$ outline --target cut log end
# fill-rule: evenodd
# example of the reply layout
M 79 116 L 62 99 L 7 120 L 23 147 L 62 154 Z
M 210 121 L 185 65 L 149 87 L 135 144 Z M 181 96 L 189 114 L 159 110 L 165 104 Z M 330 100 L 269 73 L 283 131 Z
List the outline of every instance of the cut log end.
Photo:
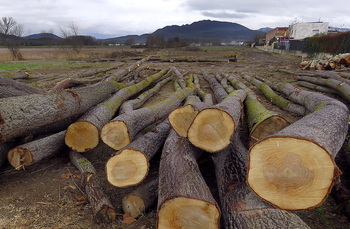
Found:
M 91 123 L 86 121 L 77 121 L 69 126 L 67 129 L 65 136 L 65 144 L 69 147 L 74 151 L 79 152 L 86 152 L 90 150 L 95 148 L 98 144 L 99 142 L 99 131 L 97 127 Z
M 122 148 L 126 146 L 131 142 L 127 125 L 122 121 L 117 120 L 115 121 L 108 122 L 106 125 L 105 124 L 101 130 L 101 138 L 103 142 L 112 148 L 116 150 L 120 150 Z
M 147 176 L 148 172 L 149 164 L 145 155 L 141 152 L 137 150 L 129 149 L 124 149 L 119 153 L 115 155 L 109 159 L 106 165 L 106 172 L 108 181 L 113 185 L 117 187 L 126 187 L 138 184 Z
M 130 213 L 130 216 L 134 218 L 136 218 L 145 212 L 145 204 L 142 198 L 136 195 L 130 194 L 129 194 L 122 199 L 122 207 L 125 213 Z
M 208 152 L 217 152 L 227 147 L 230 143 L 230 139 L 234 132 L 235 128 L 235 123 L 232 117 L 224 111 L 217 109 L 205 109 L 198 114 L 194 120 L 188 131 L 188 138 L 191 143 L 195 146 Z
M 278 132 L 289 125 L 289 122 L 282 117 L 278 116 L 272 116 L 267 119 L 264 120 L 257 125 L 255 127 L 251 132 L 250 137 L 250 146 L 254 145 L 256 142 L 274 134 Z
M 331 156 L 325 149 L 314 143 L 306 139 L 302 139 L 290 137 L 278 137 L 274 136 L 263 140 L 254 145 L 250 150 L 250 159 L 248 173 L 248 183 L 255 193 L 268 202 L 282 209 L 291 210 L 299 210 L 312 208 L 321 204 L 328 195 L 332 187 L 336 169 L 337 169 Z
M 116 213 L 115 209 L 112 208 L 106 205 L 103 205 L 101 209 L 96 213 L 95 217 L 97 222 L 100 223 L 111 223 L 115 221 L 117 213 Z
M 169 228 L 194 229 L 219 228 L 219 223 L 220 213 L 216 206 L 210 203 L 200 200 L 182 197 L 178 197 L 167 201 L 163 203 L 158 213 L 158 228 L 162 229 Z
M 33 156 L 31 152 L 27 149 L 18 147 L 11 149 L 8 153 L 7 157 L 9 162 L 15 169 L 19 170 L 23 168 L 24 166 L 28 166 L 32 164 L 33 164 Z
M 187 133 L 190 126 L 198 113 L 198 109 L 195 107 L 191 105 L 186 105 L 186 106 L 175 109 L 174 111 L 170 113 L 168 118 L 171 125 L 178 135 L 182 137 L 187 137 Z

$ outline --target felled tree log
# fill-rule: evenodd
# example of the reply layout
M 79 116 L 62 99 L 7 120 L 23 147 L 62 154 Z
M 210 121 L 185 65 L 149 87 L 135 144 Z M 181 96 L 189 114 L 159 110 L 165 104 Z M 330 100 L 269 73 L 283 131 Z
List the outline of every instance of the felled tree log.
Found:
M 213 155 L 213 159 L 215 167 L 215 171 L 221 204 L 221 209 L 225 228 L 229 229 L 264 228 L 309 228 L 297 215 L 283 210 L 277 209 L 269 205 L 251 191 L 246 183 L 246 173 L 248 161 L 248 153 L 237 135 L 236 135 L 229 147 Z
M 180 105 L 182 101 L 190 95 L 196 92 L 196 86 L 189 86 L 174 93 L 166 99 L 162 101 L 147 107 L 142 108 L 126 114 L 122 114 L 118 116 L 114 119 L 103 126 L 101 130 L 101 138 L 105 144 L 109 145 L 112 148 L 118 150 L 129 144 L 134 138 L 138 132 L 147 126 L 163 118 Z
M 334 182 L 339 176 L 340 172 L 334 161 L 335 157 L 342 146 L 347 134 L 349 114 L 348 108 L 341 102 L 318 93 L 302 90 L 288 83 L 276 83 L 276 87 L 284 88 L 284 92 L 290 99 L 303 105 L 312 112 L 274 135 L 266 138 L 250 148 L 250 161 L 248 173 L 248 183 L 255 193 L 265 200 L 282 209 L 297 210 L 312 208 L 321 204 L 327 197 L 332 188 Z
M 66 131 L 62 131 L 60 132 L 40 139 L 18 146 L 14 148 L 9 151 L 7 156 L 8 160 L 12 166 L 16 169 L 23 169 L 27 166 L 31 165 L 45 158 L 59 153 L 65 150 L 64 137 Z
M 120 70 L 116 73 L 107 78 L 108 81 L 118 81 L 124 76 L 138 68 L 141 64 L 149 60 L 150 57 L 148 56 L 138 61 L 134 64 L 126 68 Z
M 252 145 L 258 141 L 262 139 L 279 131 L 285 127 L 289 125 L 289 122 L 275 112 L 269 110 L 265 108 L 261 102 L 259 101 L 254 92 L 236 78 L 232 76 L 226 76 L 230 82 L 236 89 L 240 89 L 245 91 L 247 95 L 246 99 L 244 101 L 244 108 L 245 108 L 250 135 L 250 139 L 249 144 Z
M 255 86 L 265 95 L 268 100 L 282 109 L 286 111 L 292 112 L 299 115 L 305 115 L 307 111 L 306 111 L 304 107 L 297 104 L 295 104 L 284 98 L 275 93 L 268 85 L 256 79 L 255 78 L 245 74 L 242 77 L 249 82 Z
M 81 155 L 81 154 L 71 151 L 69 153 L 70 160 L 79 171 L 83 174 L 82 181 L 82 186 L 84 189 L 90 204 L 93 211 L 95 220 L 99 223 L 110 223 L 116 220 L 116 212 L 100 185 L 100 182 L 96 175 L 96 171 L 91 162 Z
M 172 70 L 175 74 L 177 76 L 178 82 L 181 88 L 185 88 L 186 86 L 186 82 L 184 81 L 183 74 L 180 73 L 176 67 L 173 67 Z
M 138 108 L 140 108 L 147 100 L 160 91 L 163 86 L 171 80 L 172 80 L 172 77 L 168 77 L 159 82 L 151 89 L 145 92 L 140 95 L 135 99 L 124 102 L 120 107 L 119 112 L 119 114 L 122 114 L 131 112 Z
M 142 184 L 136 189 L 135 189 L 130 193 L 123 197 L 122 202 L 122 207 L 125 213 L 130 213 L 130 217 L 137 218 L 151 207 L 156 204 L 158 195 L 158 180 L 159 182 L 158 176 L 154 176 L 151 180 L 144 184 Z
M 171 130 L 163 149 L 159 170 L 159 188 L 157 222 L 157 228 L 189 228 L 193 229 L 198 228 L 219 228 L 220 210 L 201 174 L 198 166 L 196 160 L 199 156 L 201 152 L 193 147 L 186 138 L 179 137 L 175 131 Z
M 4 98 L 0 99 L 0 143 L 8 141 L 16 137 L 23 136 L 53 123 L 82 113 L 91 107 L 109 97 L 113 93 L 124 87 L 124 85 L 113 81 L 106 81 L 87 87 L 79 88 L 75 90 L 66 90 L 55 93 L 37 94 L 32 94 L 23 96 Z
M 302 76 L 298 76 L 298 80 L 302 80 L 316 84 L 326 86 L 331 88 L 337 91 L 339 95 L 340 95 L 348 101 L 350 101 L 350 85 L 346 83 L 342 82 L 338 80 L 332 79 L 326 79 L 310 77 Z
M 149 161 L 158 151 L 163 145 L 169 133 L 171 127 L 167 119 L 159 124 L 153 129 L 149 132 L 133 141 L 124 148 L 111 157 L 106 164 L 106 171 L 107 179 L 109 183 L 117 187 L 126 187 L 135 185 L 139 183 L 146 178 L 149 168 Z
M 49 91 L 50 92 L 55 92 L 69 88 L 84 85 L 86 86 L 90 84 L 90 85 L 101 81 L 101 79 L 97 78 L 91 78 L 79 79 L 71 78 L 67 78 L 63 80 L 56 83 Z
M 222 100 L 226 98 L 227 94 L 227 92 L 225 90 L 217 80 L 213 77 L 209 76 L 207 72 L 202 71 L 202 76 L 203 74 L 204 79 L 206 79 L 209 84 L 209 85 L 212 89 L 214 93 L 214 97 L 215 97 L 218 103 L 222 101 Z
M 205 103 L 211 106 L 214 105 L 212 95 L 208 93 L 206 93 L 201 89 L 198 76 L 195 74 L 192 75 L 193 79 L 193 82 L 196 86 L 198 89 L 197 93 L 201 100 Z
M 35 93 L 45 93 L 45 90 L 27 85 L 27 84 L 16 81 L 12 79 L 1 76 L 0 77 L 0 98 L 4 98 L 18 96 L 27 95 Z
M 158 79 L 164 75 L 170 69 L 165 69 L 149 77 L 135 85 L 124 88 L 120 90 L 111 97 L 94 107 L 93 107 L 88 111 L 76 122 L 70 125 L 67 130 L 65 138 L 65 143 L 73 150 L 77 152 L 85 152 L 95 148 L 99 142 L 99 137 L 100 131 L 103 125 L 110 121 L 123 101 L 136 94 L 151 84 L 154 80 Z
M 298 85 L 303 87 L 307 88 L 321 92 L 328 93 L 337 94 L 337 90 L 336 92 L 335 90 L 328 87 L 326 87 L 314 84 L 309 82 L 303 81 L 297 81 Z

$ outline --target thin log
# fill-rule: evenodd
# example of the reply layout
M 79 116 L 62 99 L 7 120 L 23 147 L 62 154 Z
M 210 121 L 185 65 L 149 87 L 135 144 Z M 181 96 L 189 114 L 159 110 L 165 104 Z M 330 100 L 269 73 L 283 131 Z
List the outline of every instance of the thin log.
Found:
M 120 90 L 111 97 L 87 111 L 78 121 L 72 124 L 68 127 L 67 132 L 65 138 L 65 143 L 73 150 L 77 152 L 86 152 L 94 148 L 98 145 L 99 141 L 99 137 L 100 131 L 103 125 L 110 121 L 114 115 L 121 104 L 130 97 L 138 93 L 145 88 L 150 85 L 153 81 L 158 79 L 168 72 L 169 69 L 165 69 L 149 77 L 135 85 L 124 88 Z
M 104 81 L 88 87 L 79 88 L 75 90 L 64 90 L 56 93 L 36 94 L 32 94 L 23 96 L 4 98 L 0 99 L 0 143 L 8 141 L 16 137 L 27 135 L 34 131 L 61 120 L 83 113 L 91 107 L 106 99 L 112 94 L 124 87 L 124 85 L 113 81 Z
M 340 172 L 334 161 L 334 159 L 341 148 L 347 134 L 349 114 L 348 108 L 344 104 L 339 101 L 318 93 L 302 90 L 288 83 L 275 83 L 292 101 L 296 101 L 304 106 L 312 112 L 274 135 L 266 138 L 250 148 L 250 160 L 248 174 L 248 183 L 255 193 L 268 202 L 282 209 L 294 210 L 309 209 L 320 205 L 327 197 L 333 186 L 334 180 L 338 179 Z
M 181 88 L 185 88 L 186 86 L 186 82 L 184 81 L 183 74 L 180 73 L 176 67 L 173 67 L 172 69 L 176 76 L 177 76 L 178 82 Z
M 293 103 L 288 100 L 277 94 L 266 84 L 248 75 L 244 74 L 242 77 L 249 82 L 255 86 L 265 95 L 268 100 L 275 105 L 286 111 L 292 112 L 299 115 L 305 115 L 307 111 L 306 111 L 304 107 Z
M 136 218 L 143 214 L 149 209 L 156 204 L 158 195 L 158 180 L 159 182 L 158 176 L 154 176 L 151 180 L 146 183 L 142 184 L 136 189 L 135 189 L 130 193 L 123 197 L 122 202 L 122 207 L 125 213 L 130 213 L 130 217 Z
M 124 76 L 138 68 L 140 65 L 149 60 L 150 56 L 148 56 L 138 61 L 134 64 L 126 68 L 120 70 L 116 73 L 107 78 L 108 81 L 118 81 Z
M 105 144 L 109 145 L 112 148 L 118 150 L 129 144 L 134 138 L 138 132 L 147 126 L 163 118 L 180 105 L 182 101 L 190 95 L 196 92 L 197 87 L 193 86 L 189 86 L 174 93 L 166 99 L 162 101 L 147 107 L 142 108 L 126 114 L 122 114 L 118 116 L 114 119 L 103 126 L 101 130 L 101 138 Z
M 311 89 L 317 91 L 321 92 L 335 94 L 339 94 L 335 90 L 328 87 L 326 87 L 314 84 L 309 82 L 303 81 L 299 81 L 296 83 L 300 86 Z
M 164 146 L 160 163 L 159 172 L 159 188 L 157 222 L 157 228 L 189 228 L 193 229 L 198 228 L 219 228 L 220 210 L 201 174 L 198 166 L 196 160 L 202 152 L 193 147 L 186 138 L 179 137 L 173 129 L 169 135 Z
M 66 131 L 62 131 L 60 132 L 40 139 L 18 146 L 14 148 L 9 151 L 7 157 L 9 162 L 14 168 L 19 170 L 38 162 L 43 159 L 48 157 L 59 153 L 65 150 L 64 137 Z
M 71 151 L 69 153 L 70 160 L 79 171 L 83 174 L 82 181 L 82 185 L 84 189 L 94 214 L 94 217 L 97 223 L 110 223 L 116 220 L 116 212 L 114 208 L 110 202 L 108 198 L 101 187 L 99 179 L 96 175 L 96 171 L 91 162 L 81 155 L 81 154 Z
M 198 89 L 197 93 L 201 100 L 205 103 L 211 106 L 214 105 L 212 95 L 208 93 L 206 93 L 201 89 L 198 76 L 195 74 L 193 74 L 192 77 L 193 77 L 193 81 L 196 86 Z
M 227 92 L 225 90 L 217 80 L 213 77 L 209 76 L 207 72 L 202 71 L 202 74 L 205 80 L 206 79 L 208 81 L 209 85 L 212 89 L 214 93 L 214 97 L 215 97 L 218 103 L 222 101 L 222 100 L 226 98 L 227 94 Z
M 27 95 L 35 93 L 45 93 L 46 91 L 42 89 L 30 86 L 24 83 L 19 82 L 12 79 L 1 76 L 0 77 L 0 98 L 4 98 L 18 96 Z
M 123 149 L 119 151 L 110 158 L 106 164 L 106 171 L 107 179 L 109 183 L 117 187 L 126 187 L 135 185 L 141 182 L 145 179 L 148 174 L 149 166 L 149 162 L 153 157 L 159 150 L 163 145 L 169 133 L 171 127 L 167 119 L 159 124 L 153 129 L 149 132 L 133 141 Z

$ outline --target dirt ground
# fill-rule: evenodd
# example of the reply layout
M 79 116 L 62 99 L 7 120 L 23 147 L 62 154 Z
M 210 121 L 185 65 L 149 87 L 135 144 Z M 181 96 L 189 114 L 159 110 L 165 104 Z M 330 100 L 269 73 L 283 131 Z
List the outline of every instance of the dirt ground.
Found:
M 47 159 L 19 171 L 15 170 L 6 162 L 0 169 L 0 228 L 131 228 L 138 228 L 143 229 L 156 228 L 156 208 L 154 207 L 139 218 L 136 222 L 129 224 L 122 224 L 124 211 L 121 207 L 121 198 L 136 187 L 122 188 L 116 188 L 107 182 L 105 174 L 105 164 L 114 150 L 100 142 L 98 147 L 84 154 L 96 168 L 103 188 L 117 212 L 117 220 L 110 225 L 99 225 L 95 223 L 90 206 L 82 197 L 84 194 L 80 187 L 80 180 L 79 173 L 69 161 L 67 150 L 62 152 L 58 155 Z M 282 68 L 292 71 L 298 70 L 301 58 L 293 56 L 273 54 L 246 47 L 231 47 L 229 48 L 212 50 L 208 49 L 200 51 L 181 49 L 175 50 L 141 51 L 130 51 L 121 55 L 110 56 L 115 61 L 108 61 L 100 62 L 91 58 L 75 60 L 86 64 L 81 67 L 58 69 L 40 69 L 0 70 L 0 75 L 15 75 L 25 71 L 34 76 L 44 77 L 49 76 L 53 79 L 63 75 L 75 74 L 79 72 L 85 72 L 92 69 L 109 67 L 119 63 L 124 65 L 120 68 L 127 67 L 136 61 L 132 58 L 142 55 L 153 55 L 171 59 L 176 57 L 183 58 L 211 57 L 219 58 L 237 52 L 237 62 L 168 62 L 150 61 L 144 64 L 151 69 L 161 69 L 174 66 L 186 76 L 191 73 L 197 74 L 200 78 L 201 87 L 207 92 L 211 92 L 209 86 L 201 76 L 201 71 L 205 71 L 212 75 L 217 73 L 238 74 L 246 73 L 250 75 L 290 82 L 295 82 L 295 76 L 277 71 Z M 349 228 L 350 222 L 343 212 L 334 212 L 338 204 L 331 194 L 324 204 L 315 209 L 297 213 L 311 228 Z M 208 154 L 204 154 L 199 161 L 199 165 L 206 180 L 214 196 L 218 200 L 213 164 Z M 258 91 L 246 82 L 243 82 L 254 90 L 267 108 L 279 113 L 292 123 L 302 117 L 284 111 L 273 105 Z M 168 83 L 158 94 L 147 102 L 145 106 L 161 100 L 173 92 L 173 83 Z M 157 174 L 160 156 L 160 151 L 150 162 L 150 174 Z M 342 159 L 338 159 L 341 169 L 345 170 L 342 178 L 348 186 L 350 182 L 349 168 L 342 168 Z M 114 70 L 97 76 L 102 79 L 118 71 Z M 155 70 L 142 71 L 143 78 L 155 72 Z M 247 144 L 247 131 L 243 131 L 243 141 Z M 70 172 L 76 176 L 67 177 Z

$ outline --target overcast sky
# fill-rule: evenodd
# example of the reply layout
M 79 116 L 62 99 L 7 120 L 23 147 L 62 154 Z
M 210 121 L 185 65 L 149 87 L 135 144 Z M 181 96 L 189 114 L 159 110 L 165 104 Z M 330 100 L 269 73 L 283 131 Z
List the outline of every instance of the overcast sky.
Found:
M 291 0 L 287 1 L 275 0 L 158 0 L 0 0 L 0 17 L 13 17 L 19 24 L 23 25 L 25 35 L 37 33 L 44 31 L 53 31 L 56 35 L 60 35 L 60 28 L 68 28 L 72 22 L 79 28 L 79 34 L 94 36 L 98 38 L 112 37 L 135 34 L 152 33 L 157 29 L 169 25 L 182 25 L 205 19 L 234 22 L 252 29 L 267 27 L 287 26 L 293 22 L 309 22 L 320 21 L 329 22 L 331 26 L 350 28 L 350 0 Z

